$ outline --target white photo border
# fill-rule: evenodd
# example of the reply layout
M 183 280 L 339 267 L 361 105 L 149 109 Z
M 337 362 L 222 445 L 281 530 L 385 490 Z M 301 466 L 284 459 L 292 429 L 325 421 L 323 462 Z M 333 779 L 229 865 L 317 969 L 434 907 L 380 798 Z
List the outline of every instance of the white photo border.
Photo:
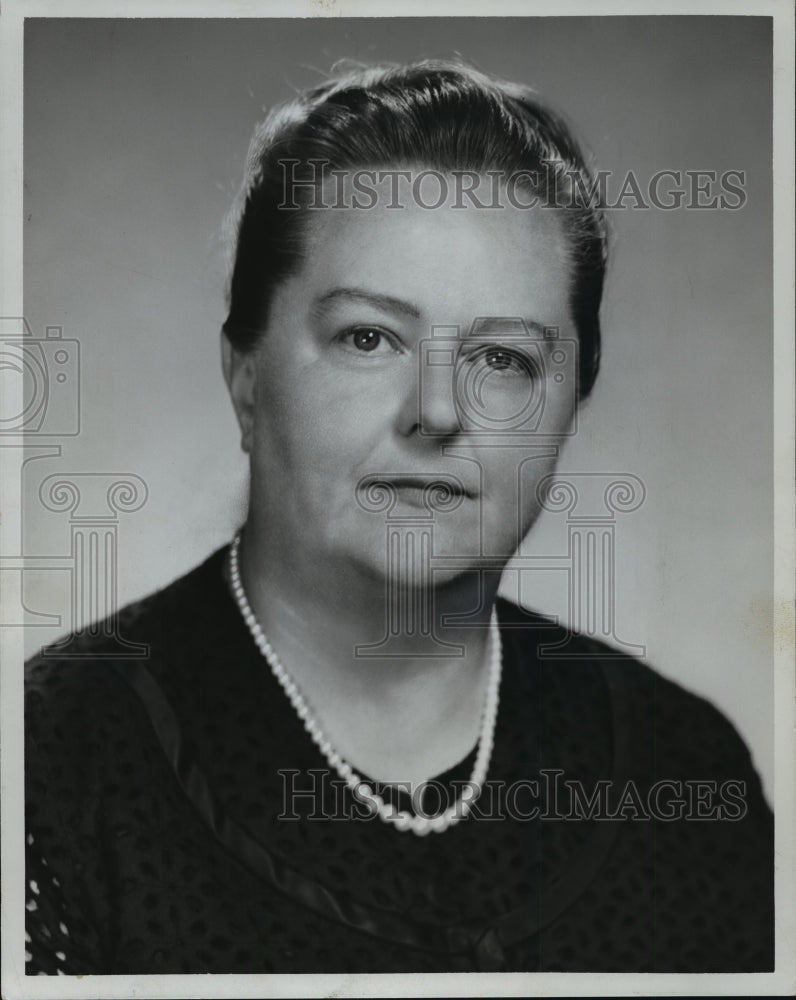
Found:
M 794 864 L 796 712 L 794 705 L 794 540 L 793 517 L 794 447 L 793 235 L 794 229 L 793 120 L 794 66 L 792 5 L 782 0 L 641 3 L 507 0 L 447 3 L 442 0 L 404 0 L 400 3 L 359 0 L 303 0 L 299 2 L 179 0 L 5 0 L 0 17 L 0 150 L 0 170 L 5 208 L 0 221 L 0 316 L 22 316 L 22 136 L 23 21 L 33 17 L 167 18 L 266 17 L 515 16 L 743 15 L 770 16 L 774 24 L 774 129 L 775 465 L 775 702 L 777 909 L 777 967 L 774 973 L 733 975 L 605 974 L 547 973 L 264 976 L 260 975 L 24 977 L 24 872 L 23 849 L 22 629 L 4 629 L 0 684 L 0 730 L 2 734 L 2 996 L 10 998 L 245 997 L 282 996 L 436 996 L 771 995 L 792 993 L 796 981 Z M 19 482 L 9 466 L 0 478 L 0 553 L 19 535 Z M 11 403 L 22 399 L 22 386 L 5 372 L 2 387 Z

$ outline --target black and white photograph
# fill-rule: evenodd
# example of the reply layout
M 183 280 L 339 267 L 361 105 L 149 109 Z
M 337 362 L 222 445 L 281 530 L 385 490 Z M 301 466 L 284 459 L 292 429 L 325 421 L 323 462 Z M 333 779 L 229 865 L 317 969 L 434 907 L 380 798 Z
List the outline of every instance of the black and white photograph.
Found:
M 0 16 L 10 97 L 3 97 L 4 291 L 0 292 L 3 688 L 3 997 L 787 994 L 793 986 L 793 8 L 783 3 L 625 9 L 368 5 L 322 0 L 289 11 L 275 4 L 70 4 L 16 4 Z

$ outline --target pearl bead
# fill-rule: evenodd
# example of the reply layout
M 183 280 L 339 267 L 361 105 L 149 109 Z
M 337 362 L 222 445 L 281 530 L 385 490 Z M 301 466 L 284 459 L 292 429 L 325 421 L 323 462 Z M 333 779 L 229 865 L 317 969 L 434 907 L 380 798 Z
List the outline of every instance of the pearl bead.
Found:
M 410 827 L 412 820 L 411 815 L 404 811 L 399 811 L 393 822 L 393 824 L 396 829 L 402 832 L 407 831 Z
M 413 831 L 419 836 L 425 836 L 432 831 L 431 830 L 430 820 L 421 816 L 416 816 L 413 821 Z

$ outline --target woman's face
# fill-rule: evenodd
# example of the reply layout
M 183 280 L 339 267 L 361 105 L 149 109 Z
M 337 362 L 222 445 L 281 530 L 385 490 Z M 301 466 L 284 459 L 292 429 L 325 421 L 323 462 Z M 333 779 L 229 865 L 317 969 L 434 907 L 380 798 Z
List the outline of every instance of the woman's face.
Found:
M 272 301 L 268 325 L 255 352 L 233 364 L 231 388 L 251 460 L 251 523 L 273 558 L 319 568 L 337 562 L 383 578 L 388 522 L 433 524 L 434 581 L 441 582 L 476 564 L 478 555 L 509 558 L 539 513 L 536 485 L 554 469 L 557 452 L 571 426 L 576 404 L 574 330 L 569 308 L 569 265 L 557 210 L 453 208 L 448 204 L 432 211 L 410 202 L 403 209 L 387 209 L 384 199 L 370 210 L 346 208 L 313 211 L 307 238 L 308 249 L 300 270 L 281 284 Z M 453 510 L 428 512 L 422 487 L 441 481 L 453 485 Z M 373 483 L 386 483 L 396 501 L 389 512 L 374 502 Z M 544 335 L 544 328 L 558 328 L 558 341 Z M 446 556 L 464 559 L 443 565 Z

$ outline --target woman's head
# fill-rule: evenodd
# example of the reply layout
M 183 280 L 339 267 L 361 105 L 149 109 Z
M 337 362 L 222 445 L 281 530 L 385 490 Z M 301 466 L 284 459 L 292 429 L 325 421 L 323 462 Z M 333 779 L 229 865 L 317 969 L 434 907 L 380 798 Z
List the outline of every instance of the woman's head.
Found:
M 564 127 L 521 90 L 456 65 L 422 64 L 398 69 L 363 70 L 318 88 L 274 114 L 258 132 L 251 149 L 223 347 L 226 375 L 251 467 L 249 526 L 269 567 L 314 581 L 325 564 L 330 580 L 392 578 L 384 537 L 392 518 L 434 520 L 434 587 L 488 561 L 493 568 L 508 560 L 541 511 L 542 495 L 581 398 L 591 390 L 599 359 L 599 305 L 605 266 L 601 216 L 578 192 L 590 187 L 581 158 Z M 428 567 L 417 564 L 415 585 L 429 586 Z
M 599 310 L 605 269 L 606 243 L 602 214 L 589 198 L 592 185 L 584 158 L 563 123 L 537 102 L 528 88 L 496 80 L 461 64 L 431 61 L 396 67 L 375 67 L 351 70 L 301 94 L 269 115 L 256 132 L 249 151 L 245 183 L 238 208 L 236 253 L 229 291 L 229 313 L 223 329 L 234 348 L 242 352 L 252 349 L 267 326 L 275 288 L 302 264 L 312 230 L 313 208 L 352 203 L 365 210 L 373 205 L 372 175 L 366 174 L 367 190 L 353 190 L 351 179 L 357 172 L 383 172 L 377 197 L 389 196 L 396 207 L 408 196 L 431 210 L 445 177 L 456 187 L 457 207 L 481 206 L 484 211 L 501 211 L 509 203 L 524 208 L 534 201 L 541 211 L 554 211 L 560 222 L 570 271 L 569 305 L 579 341 L 578 393 L 581 399 L 590 393 L 599 368 L 600 348 Z M 425 171 L 440 172 L 436 178 L 419 176 Z

